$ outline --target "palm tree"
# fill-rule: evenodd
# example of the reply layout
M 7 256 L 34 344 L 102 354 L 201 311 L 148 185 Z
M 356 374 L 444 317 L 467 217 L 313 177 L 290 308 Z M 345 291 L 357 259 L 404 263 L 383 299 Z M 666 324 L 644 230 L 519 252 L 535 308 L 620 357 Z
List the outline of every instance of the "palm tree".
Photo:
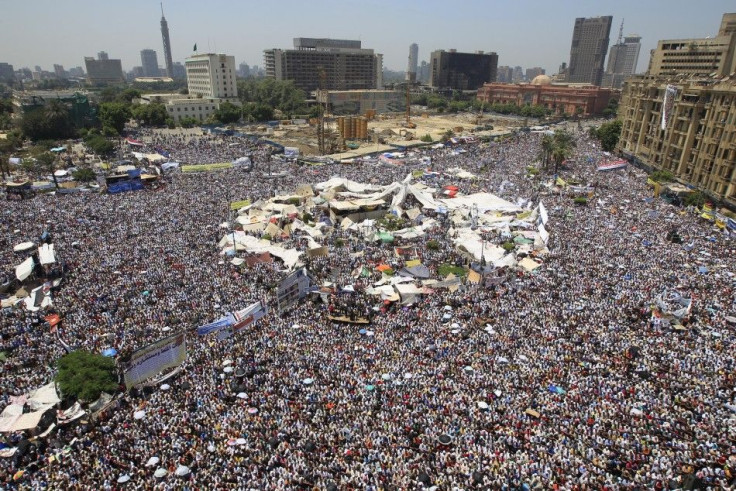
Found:
M 543 163 L 545 170 L 548 166 L 554 149 L 554 140 L 552 136 L 553 135 L 545 134 L 541 141 L 541 155 Z
M 573 135 L 564 130 L 558 130 L 554 133 L 553 140 L 553 145 L 552 158 L 555 163 L 555 174 L 557 174 L 559 166 L 562 162 L 571 156 L 576 145 Z

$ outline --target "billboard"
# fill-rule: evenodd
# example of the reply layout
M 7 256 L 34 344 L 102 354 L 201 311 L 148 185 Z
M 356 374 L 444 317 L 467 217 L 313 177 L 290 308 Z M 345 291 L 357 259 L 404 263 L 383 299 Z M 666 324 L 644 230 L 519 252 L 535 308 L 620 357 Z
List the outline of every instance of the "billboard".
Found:
M 261 301 L 259 301 L 239 311 L 234 312 L 233 315 L 236 322 L 233 327 L 233 332 L 237 333 L 243 329 L 251 325 L 263 317 L 268 313 L 268 308 L 266 304 Z
M 159 374 L 165 370 L 179 366 L 186 358 L 186 344 L 185 333 L 181 333 L 162 339 L 134 352 L 124 369 L 124 377 L 125 383 L 128 388 L 139 384 Z
M 311 285 L 311 281 L 307 273 L 306 268 L 300 268 L 282 281 L 277 290 L 277 299 L 279 311 L 282 312 L 290 307 L 300 299 L 307 295 Z
M 677 96 L 677 87 L 671 85 L 667 85 L 665 91 L 662 107 L 661 122 L 661 129 L 665 130 L 669 121 L 672 109 L 674 105 L 676 94 Z

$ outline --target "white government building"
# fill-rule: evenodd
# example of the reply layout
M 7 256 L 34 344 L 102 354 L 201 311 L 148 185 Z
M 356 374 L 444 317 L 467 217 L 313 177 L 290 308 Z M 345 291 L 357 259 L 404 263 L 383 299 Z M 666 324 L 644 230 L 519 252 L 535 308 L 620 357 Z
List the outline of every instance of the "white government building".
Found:
M 188 117 L 193 118 L 200 122 L 204 122 L 219 108 L 221 103 L 227 101 L 238 105 L 235 62 L 234 57 L 223 54 L 206 53 L 193 55 L 185 60 L 188 90 L 189 94 L 185 96 L 178 94 L 146 94 L 141 97 L 140 103 L 161 103 L 165 105 L 168 115 L 177 123 L 183 118 Z

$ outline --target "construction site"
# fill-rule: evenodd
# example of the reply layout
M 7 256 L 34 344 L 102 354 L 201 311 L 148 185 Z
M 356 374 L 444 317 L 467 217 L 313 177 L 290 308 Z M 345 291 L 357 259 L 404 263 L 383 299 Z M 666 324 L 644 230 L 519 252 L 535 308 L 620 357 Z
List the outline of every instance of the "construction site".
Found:
M 449 137 L 487 139 L 511 133 L 515 129 L 531 123 L 523 118 L 465 112 L 453 114 L 445 113 L 432 113 L 420 106 L 409 106 L 409 111 L 378 114 L 372 110 L 367 110 L 361 115 L 342 116 L 329 113 L 324 108 L 321 117 L 308 120 L 282 120 L 245 128 L 246 133 L 258 135 L 285 146 L 298 148 L 301 156 L 328 156 L 334 159 L 348 159 L 375 153 L 425 145 L 446 141 Z

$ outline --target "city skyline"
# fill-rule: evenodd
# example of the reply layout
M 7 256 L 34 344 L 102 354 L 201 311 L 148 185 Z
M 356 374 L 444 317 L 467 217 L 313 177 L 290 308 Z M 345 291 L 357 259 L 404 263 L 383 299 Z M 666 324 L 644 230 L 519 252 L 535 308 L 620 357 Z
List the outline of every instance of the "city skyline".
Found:
M 572 33 L 576 18 L 612 15 L 615 27 L 624 19 L 624 34 L 639 34 L 642 38 L 637 73 L 645 72 L 649 59 L 649 51 L 655 48 L 658 40 L 713 36 L 721 14 L 735 10 L 731 1 L 713 0 L 700 9 L 686 9 L 684 1 L 654 1 L 645 3 L 628 0 L 584 3 L 567 0 L 553 3 L 537 1 L 505 2 L 470 0 L 455 2 L 450 9 L 447 3 L 431 0 L 420 3 L 399 0 L 392 2 L 381 0 L 371 3 L 349 0 L 321 2 L 317 7 L 290 0 L 285 0 L 276 11 L 270 4 L 252 2 L 236 3 L 215 0 L 206 4 L 183 0 L 164 4 L 175 63 L 192 55 L 195 43 L 200 53 L 215 52 L 235 56 L 236 64 L 263 65 L 263 50 L 275 48 L 290 48 L 294 37 L 318 37 L 361 40 L 364 47 L 383 54 L 383 68 L 401 72 L 405 71 L 409 44 L 419 44 L 419 61 L 428 61 L 432 50 L 455 49 L 460 52 L 491 51 L 498 53 L 500 65 L 544 68 L 548 74 L 556 73 L 561 62 L 569 62 Z M 1 54 L 0 59 L 18 68 L 39 66 L 51 71 L 54 64 L 72 67 L 84 65 L 84 57 L 106 50 L 112 59 L 121 59 L 124 71 L 140 65 L 140 51 L 148 47 L 163 53 L 159 21 L 161 13 L 160 2 L 150 0 L 130 0 L 123 9 L 110 10 L 110 21 L 118 28 L 110 29 L 98 4 L 88 0 L 75 0 L 62 3 L 40 0 L 36 2 L 14 2 L 6 6 L 3 31 L 7 39 L 22 39 L 15 50 Z M 65 41 L 61 44 L 49 38 L 49 33 Z M 48 15 L 37 16 L 40 8 Z

